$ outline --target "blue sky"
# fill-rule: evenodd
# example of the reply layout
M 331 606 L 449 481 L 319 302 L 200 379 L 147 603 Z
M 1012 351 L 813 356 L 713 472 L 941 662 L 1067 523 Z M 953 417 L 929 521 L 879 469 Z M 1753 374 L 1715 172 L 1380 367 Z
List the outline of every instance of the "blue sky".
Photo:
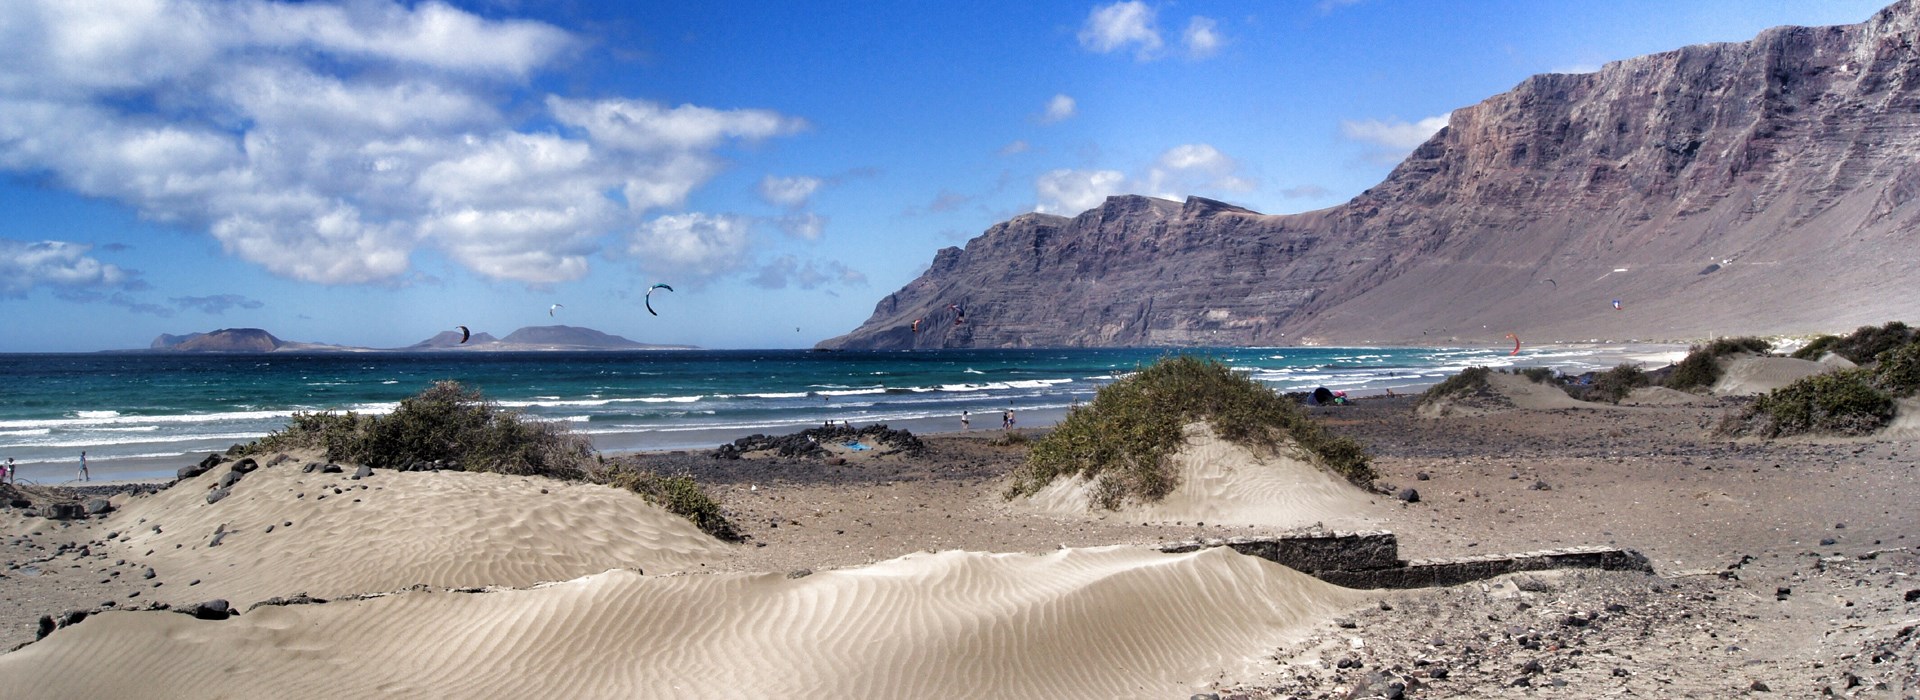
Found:
M 382 347 L 407 345 L 459 324 L 501 335 L 522 326 L 567 322 L 650 342 L 717 347 L 804 347 L 857 326 L 878 300 L 923 272 L 934 253 L 1024 211 L 1076 214 L 1110 194 L 1203 195 L 1278 214 L 1335 206 L 1377 182 L 1455 108 L 1475 103 L 1535 73 L 1592 71 L 1605 62 L 1697 43 L 1746 40 L 1767 26 L 1856 23 L 1882 2 L 1395 2 L 1387 0 L 1033 3 L 495 2 L 442 3 L 159 0 L 15 0 L 0 7 L 0 352 L 143 348 L 158 334 L 260 326 L 285 339 Z M 655 281 L 674 285 L 647 316 L 638 296 Z

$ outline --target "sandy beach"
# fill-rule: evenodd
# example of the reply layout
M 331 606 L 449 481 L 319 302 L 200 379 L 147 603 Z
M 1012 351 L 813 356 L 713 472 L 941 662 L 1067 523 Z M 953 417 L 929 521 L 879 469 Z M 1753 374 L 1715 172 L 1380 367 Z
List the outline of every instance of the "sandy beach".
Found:
M 1513 409 L 1421 419 L 1408 396 L 1311 409 L 1329 428 L 1369 445 L 1382 487 L 1418 489 L 1417 503 L 1316 479 L 1311 467 L 1225 444 L 1200 429 L 1189 434 L 1184 489 L 1155 506 L 1106 513 L 1078 506 L 1071 488 L 1010 502 L 1000 495 L 1036 429 L 929 435 L 920 455 L 841 452 L 837 459 L 716 458 L 690 451 L 626 455 L 618 460 L 698 478 L 722 503 L 747 539 L 725 544 L 624 490 L 539 478 L 456 472 L 302 471 L 318 456 L 293 453 L 240 476 L 225 498 L 207 502 L 221 467 L 148 496 L 117 496 L 104 516 L 66 523 L 1 510 L 0 635 L 0 685 L 36 697 L 480 697 L 728 697 L 881 695 L 899 697 L 1385 697 L 1394 683 L 1406 697 L 1730 697 L 1768 690 L 1783 696 L 1909 697 L 1919 689 L 1920 564 L 1913 437 L 1896 434 L 1852 440 L 1731 441 L 1705 432 L 1738 399 L 1644 392 L 1619 406 L 1527 398 L 1516 389 Z M 1268 536 L 1304 530 L 1390 530 L 1399 536 L 1402 558 L 1417 560 L 1595 545 L 1635 549 L 1651 559 L 1655 574 L 1575 570 L 1516 574 L 1444 588 L 1353 591 L 1226 548 L 1165 555 L 1158 547 L 1191 539 Z M 220 599 L 237 615 L 199 614 Z

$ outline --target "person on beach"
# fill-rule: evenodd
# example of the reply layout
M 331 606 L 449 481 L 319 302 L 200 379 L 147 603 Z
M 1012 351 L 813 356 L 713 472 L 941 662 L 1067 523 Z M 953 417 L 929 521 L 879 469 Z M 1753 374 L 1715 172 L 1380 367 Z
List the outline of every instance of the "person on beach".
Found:
M 1007 419 L 1008 427 L 1011 428 L 1017 424 L 1017 419 L 1014 411 L 1010 408 L 1007 412 Z
M 962 415 L 960 418 L 963 432 L 967 432 L 970 431 L 970 412 L 964 409 Z
M 10 483 L 17 483 L 16 473 L 16 469 L 13 458 L 9 457 L 4 467 L 4 471 L 0 471 L 0 482 Z
M 1012 413 L 1010 408 L 1009 410 L 1003 411 L 1002 417 L 1003 421 L 1003 426 L 1002 424 L 1003 431 L 1011 428 L 1012 422 Z
M 86 452 L 82 450 L 80 457 L 80 475 L 82 481 L 90 481 L 90 477 L 87 464 Z

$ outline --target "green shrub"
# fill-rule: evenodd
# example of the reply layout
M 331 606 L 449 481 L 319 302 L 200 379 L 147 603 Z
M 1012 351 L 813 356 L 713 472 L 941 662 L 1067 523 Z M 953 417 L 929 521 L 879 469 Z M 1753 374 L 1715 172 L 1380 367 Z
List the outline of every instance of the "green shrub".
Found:
M 1470 367 L 1428 388 L 1423 394 L 1419 404 L 1423 405 L 1445 398 L 1455 398 L 1493 393 L 1488 378 L 1492 371 L 1486 367 Z
M 1835 343 L 1841 340 L 1838 336 L 1828 335 L 1820 335 L 1790 355 L 1792 358 L 1799 359 L 1818 360 L 1831 350 Z
M 1737 432 L 1749 432 L 1766 437 L 1805 434 L 1861 435 L 1873 432 L 1887 424 L 1893 417 L 1895 408 L 1892 398 L 1874 386 L 1872 369 L 1850 369 L 1807 377 L 1757 398 L 1742 417 Z
M 1896 398 L 1911 396 L 1920 388 L 1920 341 L 1904 345 L 1881 354 L 1872 368 L 1874 377 L 1873 381 L 1876 387 Z
M 1897 320 L 1880 327 L 1862 326 L 1853 333 L 1835 341 L 1827 349 L 1857 364 L 1866 364 L 1872 362 L 1883 353 L 1915 341 L 1915 330 Z
M 1623 363 L 1614 368 L 1595 376 L 1590 385 L 1570 385 L 1564 388 L 1568 394 L 1583 401 L 1617 403 L 1627 397 L 1633 389 L 1648 386 L 1652 383 L 1645 372 L 1636 365 Z
M 254 454 L 301 449 L 321 449 L 326 459 L 376 467 L 401 468 L 417 462 L 440 462 L 445 468 L 602 483 L 636 492 L 652 503 L 687 518 L 704 531 L 722 540 L 739 541 L 741 536 L 719 506 L 690 476 L 663 477 L 621 465 L 589 471 L 594 461 L 590 443 L 558 423 L 529 419 L 517 412 L 505 410 L 479 393 L 452 381 L 442 381 L 403 402 L 386 416 L 322 413 L 296 413 L 286 427 L 246 446 L 244 452 Z
M 1355 483 L 1365 483 L 1375 477 L 1364 449 L 1350 439 L 1326 432 L 1293 402 L 1216 361 L 1188 356 L 1165 358 L 1101 389 L 1091 403 L 1072 410 L 1047 436 L 1033 443 L 1026 463 L 1016 470 L 1005 497 L 1030 496 L 1062 476 L 1078 475 L 1095 480 L 1095 505 L 1115 509 L 1130 499 L 1152 502 L 1170 493 L 1177 484 L 1168 459 L 1184 441 L 1183 427 L 1192 422 L 1206 420 L 1223 439 L 1254 448 L 1273 449 L 1289 436 L 1319 465 Z
M 703 531 L 721 540 L 737 542 L 744 538 L 727 516 L 719 503 L 704 491 L 692 477 L 683 475 L 663 477 L 653 472 L 616 464 L 594 475 L 595 481 L 638 494 L 650 502 L 672 513 L 686 518 Z
M 1555 372 L 1552 368 L 1544 367 L 1532 367 L 1518 370 L 1518 373 L 1533 382 L 1542 384 L 1551 383 L 1555 376 Z
M 1676 390 L 1689 390 L 1710 388 L 1723 375 L 1719 362 L 1720 358 L 1740 353 L 1764 354 L 1771 350 L 1771 344 L 1767 341 L 1754 337 L 1718 339 L 1706 345 L 1695 345 L 1681 362 L 1677 364 L 1665 385 Z

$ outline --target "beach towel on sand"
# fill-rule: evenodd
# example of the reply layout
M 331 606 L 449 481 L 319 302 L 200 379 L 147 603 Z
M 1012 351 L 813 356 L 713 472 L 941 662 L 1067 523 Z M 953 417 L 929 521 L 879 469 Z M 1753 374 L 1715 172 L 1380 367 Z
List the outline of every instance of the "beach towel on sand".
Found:
M 864 451 L 870 449 L 870 447 L 858 442 L 854 442 L 848 443 L 845 446 L 855 451 Z

